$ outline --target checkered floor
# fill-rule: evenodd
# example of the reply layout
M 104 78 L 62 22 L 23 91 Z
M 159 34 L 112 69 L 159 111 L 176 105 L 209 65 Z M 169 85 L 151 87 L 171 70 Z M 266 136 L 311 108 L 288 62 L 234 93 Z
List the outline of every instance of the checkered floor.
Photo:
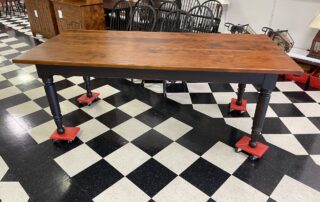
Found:
M 8 19 L 0 19 L 0 52 L 0 200 L 5 201 L 73 201 L 255 201 L 320 201 L 320 92 L 315 90 L 304 91 L 299 85 L 291 82 L 279 82 L 272 97 L 261 141 L 268 142 L 270 149 L 262 160 L 251 162 L 246 154 L 234 152 L 233 145 L 244 135 L 250 132 L 257 94 L 257 86 L 248 85 L 245 96 L 249 101 L 248 112 L 242 116 L 227 113 L 229 100 L 235 96 L 236 84 L 188 83 L 186 87 L 179 83 L 168 87 L 168 99 L 163 98 L 161 83 L 146 83 L 144 88 L 125 79 L 92 79 L 92 86 L 95 91 L 101 93 L 100 100 L 89 107 L 83 107 L 78 105 L 75 99 L 85 91 L 82 78 L 76 77 L 65 78 L 60 76 L 54 77 L 59 95 L 65 126 L 81 126 L 79 137 L 71 144 L 61 142 L 54 145 L 49 139 L 50 134 L 55 128 L 48 107 L 42 83 L 38 78 L 34 66 L 12 64 L 10 59 L 42 42 L 16 30 L 13 21 L 8 28 Z

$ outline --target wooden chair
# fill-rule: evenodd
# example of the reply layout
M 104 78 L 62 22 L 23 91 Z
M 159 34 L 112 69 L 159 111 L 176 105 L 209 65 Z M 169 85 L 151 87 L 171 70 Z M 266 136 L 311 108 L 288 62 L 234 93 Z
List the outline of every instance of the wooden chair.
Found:
M 179 5 L 181 8 L 181 10 L 183 10 L 187 12 L 189 12 L 192 8 L 196 6 L 200 6 L 201 5 L 199 1 L 200 0 L 177 0 L 178 7 Z
M 138 7 L 140 5 L 149 5 L 155 8 L 155 4 L 153 0 L 138 0 L 135 5 L 135 7 Z
M 124 31 L 128 30 L 132 13 L 132 7 L 131 3 L 125 0 L 119 0 L 114 6 L 111 13 L 109 14 L 110 20 L 110 24 L 109 29 L 113 30 L 117 30 Z

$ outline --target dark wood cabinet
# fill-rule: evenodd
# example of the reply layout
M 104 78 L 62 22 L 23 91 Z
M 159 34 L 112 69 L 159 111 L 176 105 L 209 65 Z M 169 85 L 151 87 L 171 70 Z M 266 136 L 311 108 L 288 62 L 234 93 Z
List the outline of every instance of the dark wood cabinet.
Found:
M 103 0 L 54 0 L 53 2 L 55 14 L 58 26 L 59 32 L 71 30 L 105 30 L 105 20 L 104 15 Z
M 25 2 L 26 8 L 28 12 L 28 16 L 30 23 L 31 27 L 31 31 L 34 36 L 36 36 L 36 34 L 40 34 L 44 36 L 46 38 L 50 38 L 56 36 L 58 33 L 58 29 L 56 20 L 52 3 L 50 0 L 25 0 Z

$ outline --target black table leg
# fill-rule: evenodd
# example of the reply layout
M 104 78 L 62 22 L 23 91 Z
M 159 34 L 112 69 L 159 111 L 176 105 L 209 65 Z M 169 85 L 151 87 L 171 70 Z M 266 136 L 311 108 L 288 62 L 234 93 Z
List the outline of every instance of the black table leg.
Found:
M 165 80 L 163 80 L 163 95 L 166 99 L 167 97 L 167 81 Z
M 85 85 L 87 93 L 87 97 L 91 98 L 93 95 L 91 89 L 90 80 L 90 76 L 83 76 L 84 82 L 85 80 Z
M 240 106 L 241 105 L 242 105 L 243 98 L 246 86 L 246 84 L 243 84 L 239 83 L 238 86 L 238 93 L 237 100 L 236 104 Z
M 43 81 L 45 85 L 45 90 L 49 104 L 55 123 L 57 127 L 57 131 L 59 134 L 63 134 L 65 131 L 65 129 L 63 125 L 61 112 L 58 99 L 57 93 L 53 80 L 53 76 L 50 76 L 46 78 L 43 78 Z
M 250 146 L 254 148 L 257 146 L 257 140 L 260 135 L 261 135 L 264 122 L 270 99 L 272 91 L 273 90 L 268 89 L 264 89 L 262 88 L 260 92 L 256 109 L 254 117 L 252 130 L 251 137 Z

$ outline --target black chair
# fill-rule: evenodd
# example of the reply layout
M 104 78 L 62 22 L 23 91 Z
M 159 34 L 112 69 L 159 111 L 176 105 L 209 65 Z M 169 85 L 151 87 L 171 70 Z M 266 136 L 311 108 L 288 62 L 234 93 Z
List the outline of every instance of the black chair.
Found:
M 188 12 L 181 10 L 176 10 L 172 11 L 166 16 L 161 24 L 160 32 L 192 32 L 193 28 L 193 24 L 192 19 L 189 15 Z
M 113 30 L 117 30 L 124 31 L 128 30 L 132 13 L 132 8 L 131 3 L 125 0 L 119 0 L 114 6 L 111 13 L 109 14 L 110 20 L 110 24 L 109 29 Z
M 186 11 L 187 12 L 191 10 L 191 8 L 196 7 L 194 6 L 199 6 L 201 5 L 199 1 L 200 0 L 177 0 L 177 4 L 181 9 L 182 10 Z
M 139 6 L 134 9 L 132 17 L 131 17 L 129 29 L 131 31 L 147 31 L 151 32 L 154 31 L 156 25 L 157 19 L 156 11 L 155 10 L 152 6 L 144 4 L 140 4 Z
M 256 34 L 254 30 L 251 28 L 249 24 L 239 25 L 241 24 L 236 25 L 228 22 L 229 23 L 225 23 L 225 27 L 227 27 L 228 31 L 230 31 L 231 34 Z
M 189 17 L 193 20 L 187 20 L 187 22 L 192 22 L 193 24 L 193 28 L 192 32 L 197 33 L 215 33 L 217 30 L 215 21 L 212 10 L 208 7 L 204 6 L 195 6 L 197 7 L 193 7 L 189 12 Z
M 221 20 L 222 15 L 223 11 L 223 7 L 221 3 L 219 1 L 215 0 L 209 0 L 205 1 L 202 5 L 203 6 L 205 6 L 211 9 L 212 10 L 215 22 L 214 23 L 215 28 L 214 32 L 217 33 L 218 31 Z
M 135 5 L 135 7 L 138 7 L 140 5 L 149 5 L 155 8 L 155 4 L 153 0 L 138 0 Z
M 155 31 L 160 31 L 162 22 L 163 22 L 166 17 L 171 11 L 178 10 L 178 7 L 175 1 L 162 1 L 158 9 L 157 10 L 157 21 Z

